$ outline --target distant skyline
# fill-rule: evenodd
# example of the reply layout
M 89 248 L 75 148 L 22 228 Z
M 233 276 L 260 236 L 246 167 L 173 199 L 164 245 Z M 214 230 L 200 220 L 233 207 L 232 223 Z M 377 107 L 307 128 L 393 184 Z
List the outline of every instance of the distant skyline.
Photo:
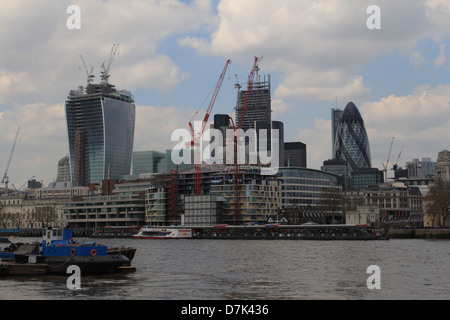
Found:
M 47 185 L 56 179 L 58 161 L 69 152 L 64 106 L 69 91 L 85 85 L 87 78 L 80 56 L 94 68 L 95 82 L 100 82 L 100 65 L 108 59 L 113 44 L 119 43 L 118 54 L 112 63 L 109 82 L 133 93 L 136 105 L 135 151 L 170 149 L 174 144 L 169 140 L 173 130 L 186 127 L 198 110 L 195 120 L 202 119 L 214 87 L 227 59 L 231 61 L 212 113 L 234 114 L 237 92 L 234 87 L 237 78 L 244 88 L 255 56 L 262 57 L 260 75 L 272 75 L 272 120 L 284 121 L 285 141 L 301 141 L 307 145 L 308 168 L 320 169 L 323 161 L 332 157 L 331 138 L 331 108 L 344 109 L 348 102 L 353 101 L 363 117 L 369 138 L 373 167 L 381 168 L 387 157 L 391 140 L 395 137 L 391 158 L 394 162 L 404 145 L 399 164 L 403 166 L 412 159 L 428 157 L 435 162 L 439 152 L 450 147 L 450 2 L 446 0 L 399 0 L 395 1 L 335 0 L 302 1 L 298 0 L 206 0 L 120 1 L 15 0 L 0 2 L 0 127 L 2 131 L 0 142 L 0 173 L 5 170 L 18 126 L 21 128 L 9 171 L 10 186 L 21 187 L 31 176 Z M 373 3 L 381 8 L 380 29 L 368 30 L 366 23 L 370 15 L 365 11 Z M 80 30 L 70 30 L 66 24 L 68 17 L 67 8 L 74 4 L 80 7 Z

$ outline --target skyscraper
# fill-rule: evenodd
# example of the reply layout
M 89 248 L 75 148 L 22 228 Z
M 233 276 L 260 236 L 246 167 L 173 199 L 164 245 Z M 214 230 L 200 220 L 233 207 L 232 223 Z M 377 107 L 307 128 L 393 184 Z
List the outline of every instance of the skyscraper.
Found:
M 343 113 L 340 119 L 338 128 L 336 134 L 335 142 L 334 157 L 337 159 L 345 160 L 347 164 L 347 174 L 351 175 L 354 170 L 364 168 L 371 168 L 371 159 L 369 142 L 363 119 L 353 102 L 349 102 L 345 108 Z
M 123 175 L 130 174 L 135 125 L 135 106 L 132 94 L 126 90 L 119 91 L 106 81 L 99 84 L 88 83 L 84 93 L 82 87 L 77 90 L 71 90 L 65 104 L 70 156 L 71 177 L 73 182 L 81 186 L 86 186 L 90 183 L 100 183 L 105 179 L 121 179 Z
M 267 79 L 267 81 L 265 75 L 263 81 L 260 80 L 257 72 L 256 76 L 256 80 L 252 85 L 245 116 L 242 112 L 242 108 L 244 103 L 247 90 L 239 90 L 238 93 L 236 111 L 236 127 L 243 116 L 244 117 L 242 128 L 244 131 L 255 127 L 255 122 L 258 121 L 264 122 L 270 125 L 271 123 L 271 87 L 270 74 Z
M 331 111 L 331 120 L 332 140 L 332 154 L 334 157 L 335 153 L 335 143 L 336 133 L 338 129 L 340 120 L 342 116 L 343 112 L 344 111 L 338 108 L 333 108 Z

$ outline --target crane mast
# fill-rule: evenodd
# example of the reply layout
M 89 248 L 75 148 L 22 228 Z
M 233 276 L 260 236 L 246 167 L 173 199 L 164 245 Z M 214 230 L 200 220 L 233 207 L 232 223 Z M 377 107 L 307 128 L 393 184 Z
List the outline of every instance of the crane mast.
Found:
M 394 138 L 396 137 L 393 137 L 391 141 L 390 148 L 388 154 L 387 160 L 385 164 L 383 162 L 382 166 L 383 165 L 384 176 L 385 182 L 387 182 L 387 169 L 389 164 L 390 158 L 391 153 L 393 144 L 394 142 Z
M 6 189 L 8 189 L 8 185 L 9 181 L 8 172 L 11 162 L 13 154 L 17 140 L 19 134 L 20 128 L 20 126 L 19 126 L 15 137 L 11 152 L 9 158 L 4 174 L 2 181 L 3 184 L 4 182 L 5 188 Z
M 85 62 L 81 54 L 80 57 L 82 61 L 85 71 L 87 75 L 87 83 L 88 85 L 92 83 L 95 76 L 93 74 L 93 69 L 95 69 L 91 66 L 90 72 L 88 69 Z
M 240 179 L 238 159 L 237 156 L 237 148 L 239 137 L 247 110 L 248 105 L 252 89 L 254 78 L 257 71 L 259 67 L 258 66 L 260 59 L 257 57 L 255 57 L 252 69 L 249 77 L 246 94 L 245 95 L 243 104 L 241 108 L 241 112 L 239 121 L 240 122 L 236 121 L 236 127 L 231 117 L 229 119 L 229 125 L 234 131 L 234 172 L 235 206 L 234 221 L 236 226 L 241 223 L 240 200 L 239 194 L 240 192 L 240 184 L 239 179 Z
M 232 62 L 228 59 L 217 83 L 209 105 L 203 120 L 201 128 L 197 135 L 195 134 L 194 129 L 191 122 L 189 122 L 189 126 L 191 134 L 191 144 L 195 149 L 195 194 L 200 196 L 201 192 L 201 177 L 200 144 L 200 140 L 204 132 L 207 123 L 214 105 L 221 86 L 229 64 Z
M 109 78 L 110 76 L 109 72 L 114 58 L 117 52 L 119 44 L 117 43 L 118 44 L 114 44 L 111 50 L 109 58 L 107 63 L 105 67 L 105 63 L 104 61 L 101 67 L 102 69 L 101 75 L 101 78 L 104 83 L 108 83 Z

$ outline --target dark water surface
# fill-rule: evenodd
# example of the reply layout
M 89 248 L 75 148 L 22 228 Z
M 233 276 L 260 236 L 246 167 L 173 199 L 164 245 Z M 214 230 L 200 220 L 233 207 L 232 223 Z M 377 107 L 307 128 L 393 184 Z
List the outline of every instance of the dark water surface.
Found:
M 366 300 L 389 299 L 450 299 L 450 241 L 433 240 L 397 239 L 386 241 L 318 241 L 284 240 L 145 240 L 123 239 L 95 239 L 98 243 L 110 246 L 124 245 L 138 248 L 132 264 L 136 269 L 134 273 L 93 276 L 81 276 L 81 288 L 77 290 L 68 289 L 66 283 L 68 276 L 0 277 L 0 300 L 30 300 L 34 299 L 53 300 L 78 299 L 83 300 L 143 300 L 245 300 L 249 299 L 268 300 L 313 299 L 361 299 Z M 366 282 L 370 275 L 366 272 L 369 265 L 378 265 L 381 271 L 381 289 L 368 289 Z

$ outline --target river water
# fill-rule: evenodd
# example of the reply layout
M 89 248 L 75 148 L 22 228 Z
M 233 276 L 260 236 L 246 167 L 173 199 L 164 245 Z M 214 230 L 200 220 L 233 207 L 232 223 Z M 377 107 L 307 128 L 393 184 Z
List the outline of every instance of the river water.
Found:
M 94 300 L 286 300 L 332 299 L 371 300 L 450 299 L 450 241 L 443 240 L 393 239 L 386 241 L 330 241 L 286 240 L 146 240 L 124 239 L 95 239 L 98 243 L 110 246 L 131 246 L 138 249 L 132 264 L 137 270 L 131 273 L 94 276 L 81 276 L 81 289 L 69 290 L 66 284 L 68 276 L 0 277 L 0 300 L 64 300 L 69 299 Z M 379 267 L 380 288 L 368 289 L 367 281 L 371 274 L 366 271 L 371 264 Z M 14 241 L 34 241 L 37 239 L 14 239 Z

